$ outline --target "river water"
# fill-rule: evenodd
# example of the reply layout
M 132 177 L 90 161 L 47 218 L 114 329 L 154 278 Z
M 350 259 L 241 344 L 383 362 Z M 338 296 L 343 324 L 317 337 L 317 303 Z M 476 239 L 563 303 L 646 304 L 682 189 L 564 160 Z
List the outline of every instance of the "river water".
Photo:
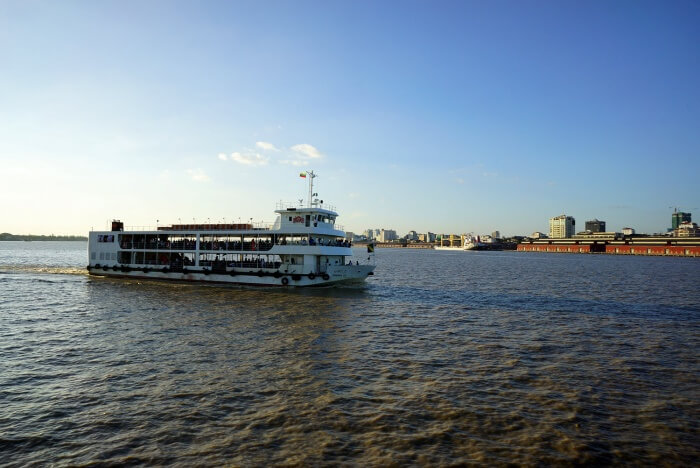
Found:
M 85 274 L 85 242 L 0 242 L 0 465 L 50 464 L 60 466 L 101 464 L 194 465 L 312 465 L 577 464 L 692 465 L 700 455 L 700 263 L 699 259 L 506 252 L 460 252 L 377 249 L 377 272 L 363 287 L 290 290 L 191 285 L 93 278 Z

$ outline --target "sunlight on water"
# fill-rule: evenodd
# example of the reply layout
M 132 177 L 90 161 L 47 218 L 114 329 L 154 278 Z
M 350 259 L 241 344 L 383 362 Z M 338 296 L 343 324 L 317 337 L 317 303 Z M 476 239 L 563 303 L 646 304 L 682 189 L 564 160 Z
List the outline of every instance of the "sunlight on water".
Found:
M 696 259 L 641 258 L 556 254 L 377 250 L 378 271 L 363 287 L 289 290 L 225 287 L 95 278 L 85 275 L 85 243 L 0 243 L 0 343 L 2 408 L 0 412 L 0 464 L 14 466 L 37 464 L 182 464 L 207 465 L 330 464 L 385 465 L 610 463 L 692 465 L 698 457 L 698 359 L 700 335 L 700 262 Z

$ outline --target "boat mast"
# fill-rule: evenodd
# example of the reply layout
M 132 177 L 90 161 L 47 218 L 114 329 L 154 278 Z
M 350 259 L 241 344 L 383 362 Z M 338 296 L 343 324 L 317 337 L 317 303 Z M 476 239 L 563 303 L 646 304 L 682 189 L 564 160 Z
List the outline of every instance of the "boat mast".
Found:
M 313 191 L 313 180 L 316 176 L 313 171 L 307 171 L 306 173 L 309 179 L 309 183 L 308 202 L 307 201 L 309 209 L 310 208 L 312 207 Z

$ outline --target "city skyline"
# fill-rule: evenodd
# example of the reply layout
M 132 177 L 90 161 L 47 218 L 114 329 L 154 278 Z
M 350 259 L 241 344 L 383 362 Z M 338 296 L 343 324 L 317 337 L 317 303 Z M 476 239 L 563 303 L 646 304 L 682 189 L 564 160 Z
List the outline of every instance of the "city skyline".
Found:
M 339 209 L 339 224 L 356 233 L 382 226 L 401 232 L 499 232 L 506 236 L 548 231 L 548 219 L 564 213 L 581 221 L 605 219 L 609 231 L 666 232 L 674 208 L 697 214 L 700 204 L 699 175 L 700 65 L 696 58 L 700 6 L 691 2 L 593 2 L 581 5 L 552 2 L 516 3 L 326 2 L 206 3 L 156 2 L 144 4 L 124 2 L 4 2 L 0 7 L 0 61 L 6 71 L 0 77 L 0 156 L 3 178 L 0 195 L 5 200 L 0 232 L 85 235 L 90 228 L 101 229 L 114 217 L 131 226 L 151 226 L 193 219 L 273 221 L 276 202 L 306 198 L 306 184 L 298 172 L 312 168 L 318 175 L 315 192 Z
M 500 236 L 500 230 L 495 229 L 490 232 L 469 232 L 465 231 L 451 232 L 436 230 L 417 231 L 413 229 L 407 230 L 407 233 L 403 235 L 398 231 L 394 229 L 384 227 L 363 229 L 361 232 L 349 231 L 356 236 L 372 237 L 377 236 L 380 231 L 386 231 L 393 232 L 396 240 L 405 238 L 412 233 L 426 235 L 426 234 L 441 235 L 456 235 L 465 234 L 482 235 L 499 238 L 500 237 L 517 237 L 519 236 L 528 237 L 532 234 L 542 234 L 551 237 L 552 229 L 552 221 L 559 218 L 573 218 L 575 221 L 576 216 L 570 216 L 566 214 L 563 214 L 551 217 L 548 221 L 550 225 L 548 230 L 542 231 L 533 231 L 530 233 L 521 233 L 511 234 L 507 236 Z M 633 230 L 636 234 L 647 235 L 667 235 L 673 232 L 680 223 L 681 219 L 690 223 L 692 220 L 692 213 L 678 211 L 674 211 L 669 219 L 669 224 L 667 228 L 653 232 L 642 232 L 631 226 L 625 226 L 618 230 L 600 230 L 599 227 L 606 227 L 607 221 L 595 218 L 586 220 L 578 225 L 585 226 L 579 229 L 572 227 L 568 236 L 554 236 L 566 238 L 580 233 L 589 232 L 596 232 L 600 233 L 611 232 L 623 233 L 628 230 Z M 367 236 L 368 231 L 374 231 L 373 236 Z M 589 229 L 589 224 L 593 225 L 594 229 Z M 493 236 L 494 231 L 498 233 L 498 236 Z

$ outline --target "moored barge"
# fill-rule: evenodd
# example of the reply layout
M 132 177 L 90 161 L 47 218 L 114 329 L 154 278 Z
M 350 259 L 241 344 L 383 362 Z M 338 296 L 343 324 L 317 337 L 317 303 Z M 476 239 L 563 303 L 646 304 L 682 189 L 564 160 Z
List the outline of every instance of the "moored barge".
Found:
M 609 236 L 582 236 L 574 238 L 551 238 L 526 240 L 517 245 L 517 250 L 524 252 L 585 253 L 596 253 L 626 255 L 644 255 L 694 257 L 700 257 L 700 237 L 641 236 L 629 236 L 614 234 Z

